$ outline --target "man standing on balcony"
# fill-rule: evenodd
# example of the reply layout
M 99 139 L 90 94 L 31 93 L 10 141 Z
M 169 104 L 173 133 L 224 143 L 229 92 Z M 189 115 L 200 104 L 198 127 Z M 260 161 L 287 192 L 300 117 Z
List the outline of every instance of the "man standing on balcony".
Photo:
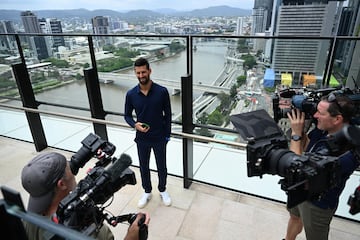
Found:
M 134 64 L 134 70 L 139 82 L 136 86 L 128 91 L 126 95 L 125 108 L 125 119 L 128 124 L 136 130 L 136 134 L 135 141 L 137 145 L 141 176 L 142 182 L 142 186 L 145 191 L 138 203 L 139 208 L 144 208 L 152 196 L 151 194 L 152 188 L 149 164 L 151 150 L 152 148 L 155 156 L 158 173 L 158 189 L 163 202 L 167 206 L 171 205 L 171 199 L 169 195 L 166 191 L 167 176 L 166 155 L 166 147 L 167 143 L 170 139 L 171 127 L 171 107 L 169 94 L 166 88 L 154 82 L 150 79 L 151 69 L 148 61 L 143 58 L 138 58 Z M 132 114 L 135 109 L 136 119 L 135 121 Z
M 346 146 L 334 155 L 341 156 L 338 161 L 341 168 L 341 177 L 335 186 L 329 189 L 316 199 L 307 200 L 292 208 L 288 209 L 290 216 L 287 227 L 286 240 L 295 240 L 296 236 L 301 232 L 304 227 L 307 240 L 327 240 L 328 238 L 330 223 L 336 211 L 339 202 L 339 198 L 345 186 L 346 181 L 353 172 L 359 165 L 359 164 L 352 152 L 348 151 Z M 291 135 L 290 150 L 300 155 L 305 151 L 310 152 L 318 152 L 323 151 L 328 148 L 323 141 L 327 135 L 336 133 L 342 129 L 344 125 L 349 124 L 354 111 L 354 104 L 347 96 L 337 96 L 332 93 L 327 96 L 323 97 L 317 106 L 317 111 L 313 116 L 317 121 L 317 126 L 308 134 L 304 134 L 305 118 L 305 113 L 297 109 L 293 109 L 291 113 L 287 113 L 291 126 Z

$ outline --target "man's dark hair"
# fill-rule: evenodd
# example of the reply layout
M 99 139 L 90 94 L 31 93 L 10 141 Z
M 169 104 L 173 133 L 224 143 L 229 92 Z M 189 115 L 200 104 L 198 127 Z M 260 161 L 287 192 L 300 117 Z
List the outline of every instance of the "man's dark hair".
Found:
M 335 98 L 331 99 L 330 100 L 328 96 L 326 96 L 321 99 L 330 103 L 328 110 L 331 116 L 342 115 L 344 123 L 349 123 L 354 115 L 355 107 L 353 102 L 349 97 L 341 95 L 337 95 L 339 96 L 335 96 Z
M 148 60 L 144 58 L 141 57 L 137 59 L 134 63 L 134 67 L 144 66 L 145 65 L 148 70 L 150 67 Z

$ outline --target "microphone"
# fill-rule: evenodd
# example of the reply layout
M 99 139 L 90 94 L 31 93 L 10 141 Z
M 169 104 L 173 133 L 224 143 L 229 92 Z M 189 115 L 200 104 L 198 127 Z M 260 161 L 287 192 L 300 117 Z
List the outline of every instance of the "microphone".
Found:
M 109 182 L 108 186 L 111 192 L 113 193 L 117 191 L 122 187 L 127 184 L 135 185 L 136 184 L 136 180 L 134 172 L 129 168 L 129 167 L 132 162 L 131 158 L 129 155 L 122 153 L 119 159 L 115 160 L 113 164 L 106 170 L 104 175 L 110 176 L 109 177 Z
M 134 175 L 132 171 L 128 168 L 132 162 L 131 157 L 126 154 L 122 154 L 119 159 L 115 158 L 114 162 L 97 177 L 93 186 L 89 189 L 82 195 L 78 198 L 83 202 L 87 202 L 89 198 L 90 199 L 97 203 L 102 203 L 106 201 L 112 194 L 118 190 L 123 186 L 128 183 L 133 181 L 133 177 L 129 180 L 123 179 L 123 175 L 130 174 Z
M 114 161 L 112 165 L 108 168 L 107 167 L 106 172 L 111 176 L 111 180 L 112 182 L 119 178 L 122 174 L 126 168 L 127 168 L 131 165 L 132 161 L 130 156 L 126 154 L 122 153 L 124 154 L 121 154 L 120 158 Z

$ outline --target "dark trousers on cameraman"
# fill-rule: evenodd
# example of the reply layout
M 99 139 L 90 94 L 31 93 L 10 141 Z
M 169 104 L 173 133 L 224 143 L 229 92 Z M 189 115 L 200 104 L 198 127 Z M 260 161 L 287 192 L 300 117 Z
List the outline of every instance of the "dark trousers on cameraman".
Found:
M 152 143 L 139 141 L 137 143 L 137 147 L 139 160 L 140 170 L 142 181 L 142 186 L 146 193 L 151 193 L 152 189 L 150 170 L 149 166 L 150 162 L 151 149 L 153 149 L 154 154 L 158 173 L 158 190 L 163 193 L 166 189 L 167 177 L 166 154 L 166 149 L 167 141 L 156 142 Z

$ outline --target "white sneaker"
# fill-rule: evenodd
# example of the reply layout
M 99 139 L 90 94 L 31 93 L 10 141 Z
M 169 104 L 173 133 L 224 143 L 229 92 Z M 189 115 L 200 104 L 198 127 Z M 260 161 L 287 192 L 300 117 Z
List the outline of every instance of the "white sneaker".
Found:
M 148 202 L 151 198 L 152 197 L 151 193 L 144 193 L 141 198 L 138 202 L 138 207 L 141 208 L 145 207 Z
M 165 206 L 170 206 L 172 202 L 170 197 L 168 193 L 164 191 L 165 192 L 160 192 L 160 195 Z

